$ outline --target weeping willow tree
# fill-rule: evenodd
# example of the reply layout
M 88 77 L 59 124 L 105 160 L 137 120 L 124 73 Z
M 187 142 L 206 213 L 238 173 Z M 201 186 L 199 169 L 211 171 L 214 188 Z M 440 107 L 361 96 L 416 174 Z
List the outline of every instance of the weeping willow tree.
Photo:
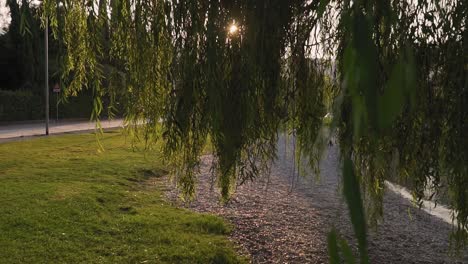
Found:
M 311 166 L 316 169 L 325 135 L 321 132 L 324 114 L 334 111 L 333 129 L 338 135 L 343 163 L 344 192 L 361 251 L 361 259 L 366 259 L 366 218 L 375 221 L 382 213 L 382 199 L 385 180 L 396 175 L 410 184 L 416 200 L 421 202 L 428 187 L 436 192 L 443 187 L 448 189 L 456 227 L 453 234 L 461 241 L 465 241 L 468 222 L 468 63 L 467 2 L 452 0 L 405 1 L 389 0 L 320 0 L 314 1 L 250 0 L 97 0 L 44 0 L 43 18 L 49 17 L 55 35 L 63 44 L 63 79 L 70 95 L 85 89 L 93 89 L 95 95 L 94 114 L 96 119 L 103 110 L 101 99 L 106 96 L 124 98 L 127 126 L 138 135 L 141 130 L 147 143 L 161 138 L 165 143 L 165 151 L 173 165 L 180 188 L 188 198 L 195 193 L 195 171 L 208 136 L 212 143 L 218 185 L 224 198 L 228 198 L 235 185 L 254 178 L 269 167 L 269 161 L 275 158 L 278 131 L 285 129 L 295 134 L 299 155 L 308 159 Z

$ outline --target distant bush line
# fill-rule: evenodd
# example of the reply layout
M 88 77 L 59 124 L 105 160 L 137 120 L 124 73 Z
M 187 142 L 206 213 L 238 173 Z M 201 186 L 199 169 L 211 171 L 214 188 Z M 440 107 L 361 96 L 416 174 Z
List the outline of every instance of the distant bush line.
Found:
M 43 95 L 33 93 L 31 90 L 18 90 L 14 91 L 8 90 L 0 90 L 0 122 L 11 121 L 40 120 L 45 118 L 45 99 Z M 88 118 L 91 116 L 92 104 L 92 96 L 88 94 L 84 93 L 74 97 L 67 98 L 67 101 L 60 100 L 60 97 L 58 98 L 59 102 L 59 119 L 80 118 Z M 52 120 L 56 118 L 57 95 L 51 92 L 50 95 L 50 119 Z

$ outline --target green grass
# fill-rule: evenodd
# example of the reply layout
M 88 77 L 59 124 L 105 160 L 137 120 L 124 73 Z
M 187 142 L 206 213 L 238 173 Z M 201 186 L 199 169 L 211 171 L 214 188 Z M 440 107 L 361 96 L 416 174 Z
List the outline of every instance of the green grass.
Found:
M 161 160 L 162 154 L 157 151 L 135 151 L 120 132 L 105 132 L 101 141 L 105 148 L 104 153 L 99 153 L 95 136 L 91 134 L 57 136 L 19 142 L 0 144 L 0 263 L 238 263 L 246 260 L 236 255 L 233 245 L 225 237 L 231 231 L 223 220 L 211 215 L 194 213 L 187 210 L 173 207 L 164 201 L 162 193 L 164 180 L 152 185 L 144 183 L 149 176 L 157 177 L 166 174 Z

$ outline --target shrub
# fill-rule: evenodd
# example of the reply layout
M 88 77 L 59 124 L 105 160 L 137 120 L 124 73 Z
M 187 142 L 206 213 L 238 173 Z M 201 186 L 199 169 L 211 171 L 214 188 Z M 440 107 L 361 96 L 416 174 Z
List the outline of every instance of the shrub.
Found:
M 43 100 L 38 96 L 33 95 L 31 91 L 24 90 L 12 91 L 4 90 L 0 90 L 0 121 L 32 120 L 36 119 L 40 119 L 43 115 L 44 111 L 41 106 Z
M 15 91 L 5 90 L 0 90 L 0 121 L 12 121 L 35 120 L 39 120 L 44 118 L 45 109 L 44 108 L 44 96 L 32 93 L 32 91 L 26 90 L 19 90 Z M 92 107 L 92 96 L 84 93 L 75 97 L 71 97 L 66 100 L 60 100 L 54 93 L 50 93 L 50 119 L 56 119 L 56 112 L 57 98 L 59 101 L 59 119 L 70 118 L 90 118 Z

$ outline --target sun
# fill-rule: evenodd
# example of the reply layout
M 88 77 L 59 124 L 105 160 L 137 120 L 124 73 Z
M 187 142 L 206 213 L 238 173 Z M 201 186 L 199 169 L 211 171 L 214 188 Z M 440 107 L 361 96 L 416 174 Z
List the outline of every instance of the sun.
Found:
M 233 23 L 228 27 L 228 31 L 230 35 L 233 35 L 237 33 L 239 29 L 234 20 Z

